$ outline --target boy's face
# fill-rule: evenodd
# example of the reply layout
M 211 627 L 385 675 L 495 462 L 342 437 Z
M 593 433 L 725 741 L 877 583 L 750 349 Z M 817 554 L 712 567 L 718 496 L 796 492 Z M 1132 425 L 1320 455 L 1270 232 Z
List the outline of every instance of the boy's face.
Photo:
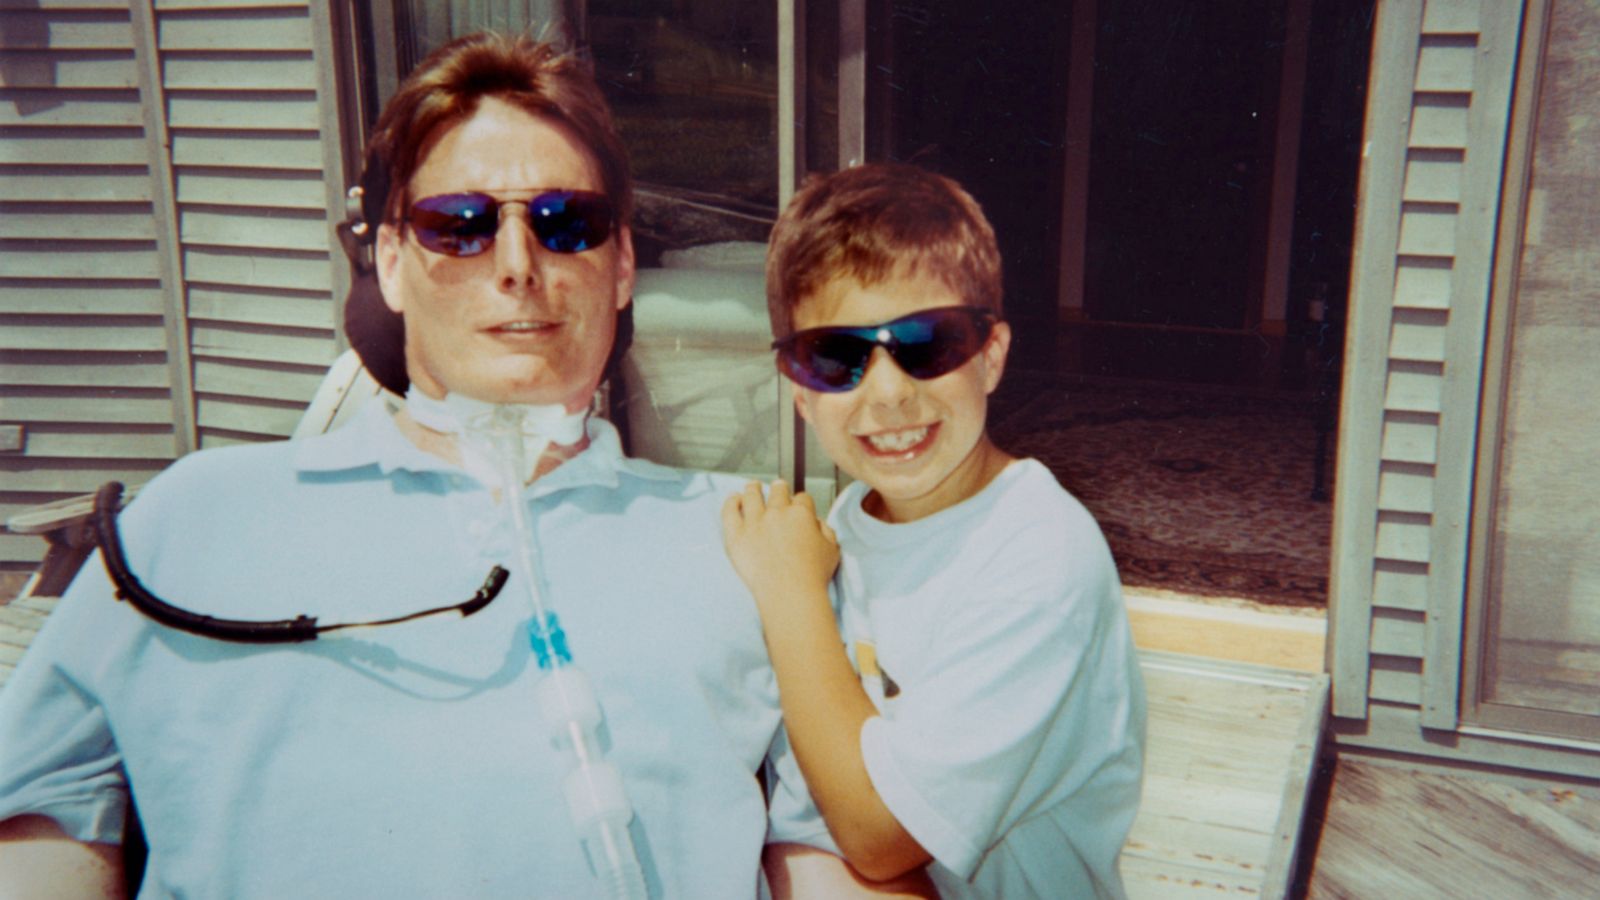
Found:
M 998 322 L 982 350 L 956 370 L 929 380 L 917 380 L 899 369 L 883 347 L 876 347 L 861 383 L 848 392 L 826 393 L 795 385 L 795 403 L 801 415 L 813 426 L 823 447 L 836 465 L 875 490 L 878 509 L 870 501 L 867 509 L 891 521 L 912 521 L 966 500 L 989 482 L 996 453 L 985 434 L 987 396 L 999 383 L 1011 338 L 1008 325 Z M 922 274 L 897 272 L 877 285 L 865 286 L 848 277 L 836 278 L 798 304 L 793 318 L 796 330 L 828 326 L 872 326 L 928 309 L 963 305 L 963 299 L 940 280 Z

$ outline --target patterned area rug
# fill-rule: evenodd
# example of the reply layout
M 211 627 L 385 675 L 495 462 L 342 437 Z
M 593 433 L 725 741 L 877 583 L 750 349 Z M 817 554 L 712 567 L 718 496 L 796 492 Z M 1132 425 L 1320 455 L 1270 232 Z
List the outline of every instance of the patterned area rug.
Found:
M 1301 397 L 1268 396 L 1213 388 L 1086 381 L 1072 376 L 1010 371 L 992 402 L 989 421 L 996 443 L 1014 454 L 1039 458 L 1099 519 L 1126 584 L 1207 596 L 1242 598 L 1266 604 L 1311 607 L 1326 605 L 1332 504 L 1311 499 L 1316 434 L 1311 400 Z

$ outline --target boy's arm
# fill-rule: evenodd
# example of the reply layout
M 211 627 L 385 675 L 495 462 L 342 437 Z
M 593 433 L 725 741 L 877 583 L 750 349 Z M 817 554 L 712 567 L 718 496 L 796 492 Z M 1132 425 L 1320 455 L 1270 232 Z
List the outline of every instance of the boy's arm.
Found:
M 820 898 L 839 900 L 846 898 L 928 898 L 938 900 L 940 895 L 924 870 L 916 869 L 890 881 L 880 882 L 867 881 L 838 856 L 823 850 L 800 844 L 779 843 L 767 846 L 763 860 L 773 900 Z
M 43 816 L 27 815 L 0 821 L 0 898 L 120 898 L 125 896 L 121 848 L 113 844 L 81 843 L 67 836 L 53 820 Z
M 881 882 L 929 862 L 930 854 L 901 826 L 879 796 L 867 772 L 860 745 L 861 725 L 877 714 L 843 648 L 826 588 L 838 561 L 838 547 L 805 493 L 793 497 L 784 481 L 776 481 L 765 499 L 758 483 L 729 499 L 724 508 L 724 537 L 731 560 L 756 599 L 779 690 L 790 742 L 817 806 L 846 859 L 864 876 Z

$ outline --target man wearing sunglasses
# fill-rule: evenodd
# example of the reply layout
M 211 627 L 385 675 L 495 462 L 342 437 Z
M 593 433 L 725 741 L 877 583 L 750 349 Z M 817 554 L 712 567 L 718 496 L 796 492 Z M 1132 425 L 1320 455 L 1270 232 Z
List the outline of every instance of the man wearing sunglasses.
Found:
M 407 399 L 397 410 L 375 402 L 343 429 L 299 442 L 201 452 L 180 461 L 146 487 L 115 529 L 107 511 L 99 522 L 114 587 L 97 561 L 85 567 L 0 697 L 0 896 L 26 896 L 26 882 L 50 897 L 112 895 L 122 890 L 118 841 L 133 803 L 149 842 L 146 895 L 209 897 L 588 897 L 602 894 L 563 798 L 572 753 L 535 708 L 540 673 L 526 636 L 531 614 L 516 576 L 483 578 L 513 554 L 496 487 L 463 437 L 474 417 L 498 405 L 527 411 L 524 505 L 532 522 L 539 588 L 564 629 L 564 647 L 592 678 L 602 715 L 599 748 L 618 767 L 635 815 L 627 828 L 652 897 L 754 897 L 767 818 L 756 774 L 779 727 L 778 702 L 755 608 L 722 553 L 718 508 L 737 485 L 623 458 L 614 428 L 587 415 L 634 284 L 627 161 L 598 88 L 575 60 L 527 40 L 478 35 L 449 44 L 423 63 L 385 108 L 368 153 L 364 198 L 378 286 L 357 285 L 347 316 L 351 340 L 377 378 Z

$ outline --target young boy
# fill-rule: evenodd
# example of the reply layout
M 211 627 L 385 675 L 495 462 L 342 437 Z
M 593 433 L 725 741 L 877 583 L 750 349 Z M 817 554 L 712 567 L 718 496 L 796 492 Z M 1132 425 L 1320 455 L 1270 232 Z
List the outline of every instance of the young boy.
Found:
M 778 220 L 768 249 L 767 288 L 779 368 L 795 385 L 795 403 L 834 462 L 854 479 L 821 525 L 808 497 L 777 481 L 766 494 L 754 483 L 724 507 L 725 540 L 734 565 L 756 597 L 779 686 L 793 756 L 777 755 L 774 819 L 811 815 L 805 785 L 841 854 L 868 880 L 884 880 L 924 866 L 944 897 L 1121 897 L 1118 855 L 1137 809 L 1146 711 L 1142 685 L 1111 556 L 1092 517 L 1038 461 L 1014 459 L 991 442 L 985 431 L 987 397 L 1000 382 L 1011 333 L 1000 317 L 1001 267 L 993 232 L 975 201 L 947 178 L 901 164 L 873 164 L 808 181 Z M 828 586 L 836 569 L 840 611 L 837 624 Z M 781 871 L 786 854 L 778 850 L 768 860 Z

